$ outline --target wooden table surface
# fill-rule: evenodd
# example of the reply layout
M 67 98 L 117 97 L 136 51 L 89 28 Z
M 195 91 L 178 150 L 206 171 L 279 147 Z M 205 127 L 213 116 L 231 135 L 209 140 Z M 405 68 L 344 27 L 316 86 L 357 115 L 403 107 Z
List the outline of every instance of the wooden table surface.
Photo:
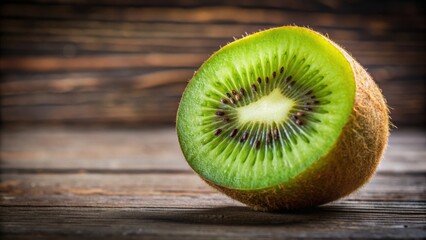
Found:
M 357 192 L 341 200 L 305 212 L 271 213 L 255 212 L 211 189 L 194 174 L 187 165 L 180 151 L 174 129 L 170 128 L 144 129 L 91 129 L 38 128 L 34 129 L 4 129 L 1 133 L 1 232 L 4 239 L 107 239 L 116 238 L 139 239 L 266 239 L 301 238 L 416 238 L 420 239 L 426 237 L 426 143 L 425 132 L 421 130 L 394 130 L 384 159 L 372 181 Z

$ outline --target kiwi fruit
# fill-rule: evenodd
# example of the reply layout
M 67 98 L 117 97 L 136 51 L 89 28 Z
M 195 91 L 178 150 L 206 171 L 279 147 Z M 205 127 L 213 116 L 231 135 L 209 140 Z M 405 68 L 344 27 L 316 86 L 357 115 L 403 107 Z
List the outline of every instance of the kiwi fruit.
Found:
M 285 26 L 254 33 L 228 44 L 215 53 L 202 65 L 189 82 L 182 96 L 177 115 L 177 134 L 182 151 L 191 168 L 208 184 L 234 199 L 260 211 L 293 210 L 313 207 L 333 201 L 347 195 L 366 183 L 374 173 L 386 146 L 389 133 L 388 108 L 380 90 L 365 69 L 344 50 L 326 37 L 308 28 L 292 26 Z

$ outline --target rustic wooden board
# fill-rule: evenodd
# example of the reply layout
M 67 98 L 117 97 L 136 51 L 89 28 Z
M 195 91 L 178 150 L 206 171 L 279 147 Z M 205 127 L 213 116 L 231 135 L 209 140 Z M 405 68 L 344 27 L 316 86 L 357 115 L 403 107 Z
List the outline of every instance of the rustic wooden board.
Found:
M 273 213 L 255 212 L 215 191 L 199 179 L 188 167 L 180 151 L 173 128 L 134 129 L 109 129 L 15 128 L 1 131 L 0 220 L 1 239 L 141 239 L 244 239 L 323 238 L 346 239 L 352 238 L 403 239 L 420 239 L 426 237 L 426 132 L 418 129 L 393 131 L 386 154 L 376 174 L 368 184 L 355 193 L 338 201 L 313 209 L 301 212 Z
M 136 173 L 81 173 L 77 174 L 61 173 L 46 173 L 2 174 L 2 181 L 0 188 L 3 197 L 2 206 L 54 206 L 87 207 L 156 207 L 160 208 L 177 207 L 193 208 L 204 207 L 215 207 L 224 205 L 237 206 L 242 206 L 210 188 L 195 175 L 191 173 L 148 173 L 143 171 Z M 382 174 L 378 173 L 369 185 L 358 192 L 345 199 L 344 202 L 351 202 L 355 201 L 366 202 L 395 201 L 423 201 L 426 197 L 426 177 L 415 174 Z
M 124 171 L 132 172 L 145 171 L 190 171 L 180 151 L 175 130 L 171 128 L 154 128 L 141 131 L 113 129 L 105 130 L 106 129 L 50 128 L 48 132 L 44 128 L 38 129 L 4 129 L 1 136 L 2 148 L 0 153 L 2 170 L 10 172 L 28 171 L 51 172 L 58 170 L 73 173 L 85 171 L 93 172 Z M 425 148 L 426 144 L 425 131 L 414 129 L 401 131 L 393 129 L 389 143 L 390 147 L 386 150 L 384 159 L 379 166 L 380 172 L 397 173 L 421 173 L 426 171 L 426 153 Z
M 45 207 L 41 208 L 29 207 L 15 207 L 7 208 L 5 212 L 8 216 L 10 222 L 5 226 L 8 230 L 7 235 L 10 239 L 18 237 L 31 238 L 36 231 L 39 237 L 63 238 L 73 236 L 80 238 L 128 238 L 159 239 L 250 239 L 316 238 L 353 239 L 365 238 L 404 239 L 419 239 L 425 235 L 424 224 L 417 223 L 426 215 L 419 212 L 425 211 L 425 204 L 414 203 L 394 204 L 387 207 L 378 207 L 373 203 L 360 204 L 354 203 L 331 206 L 300 213 L 277 214 L 254 212 L 240 206 L 190 209 L 182 208 L 89 208 Z M 37 218 L 27 215 L 34 214 Z M 16 226 L 15 222 L 21 223 Z
M 96 1 L 64 0 L 58 1 L 39 0 L 35 1 L 11 1 L 1 5 L 0 46 L 1 57 L 0 61 L 1 79 L 0 86 L 1 122 L 8 125 L 49 124 L 57 123 L 134 125 L 153 124 L 173 124 L 178 103 L 186 83 L 192 76 L 194 72 L 211 53 L 242 35 L 277 26 L 293 24 L 311 27 L 329 36 L 348 50 L 366 67 L 382 89 L 390 107 L 393 121 L 397 125 L 422 125 L 426 120 L 426 88 L 424 83 L 426 50 L 424 10 L 417 1 L 314 1 L 238 1 L 159 1 Z

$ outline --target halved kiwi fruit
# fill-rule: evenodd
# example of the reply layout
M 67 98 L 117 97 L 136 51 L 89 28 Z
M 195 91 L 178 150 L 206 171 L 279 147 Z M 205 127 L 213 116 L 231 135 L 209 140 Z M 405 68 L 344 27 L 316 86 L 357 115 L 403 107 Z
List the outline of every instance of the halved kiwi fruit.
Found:
M 177 118 L 177 131 L 180 144 L 188 163 L 201 178 L 220 191 L 258 210 L 268 211 L 284 209 L 297 209 L 310 207 L 333 201 L 354 191 L 367 181 L 373 174 L 383 153 L 388 137 L 388 110 L 381 92 L 366 71 L 346 52 L 326 37 L 307 28 L 289 26 L 267 30 L 250 35 L 229 44 L 214 54 L 203 64 L 189 83 L 180 102 Z

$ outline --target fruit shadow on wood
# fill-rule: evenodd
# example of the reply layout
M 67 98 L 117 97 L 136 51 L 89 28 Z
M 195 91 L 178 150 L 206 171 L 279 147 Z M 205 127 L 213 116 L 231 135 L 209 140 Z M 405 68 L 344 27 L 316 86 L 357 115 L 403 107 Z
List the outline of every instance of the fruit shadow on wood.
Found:
M 219 207 L 207 209 L 193 209 L 181 210 L 173 209 L 157 211 L 146 213 L 141 217 L 148 220 L 169 223 L 196 224 L 207 225 L 241 226 L 269 226 L 292 225 L 303 225 L 320 221 L 326 221 L 329 219 L 334 219 L 343 214 L 347 214 L 341 209 L 336 211 L 336 208 L 329 206 L 322 206 L 300 211 L 273 212 L 273 213 L 255 211 L 247 207 L 239 206 L 231 206 L 227 207 Z

